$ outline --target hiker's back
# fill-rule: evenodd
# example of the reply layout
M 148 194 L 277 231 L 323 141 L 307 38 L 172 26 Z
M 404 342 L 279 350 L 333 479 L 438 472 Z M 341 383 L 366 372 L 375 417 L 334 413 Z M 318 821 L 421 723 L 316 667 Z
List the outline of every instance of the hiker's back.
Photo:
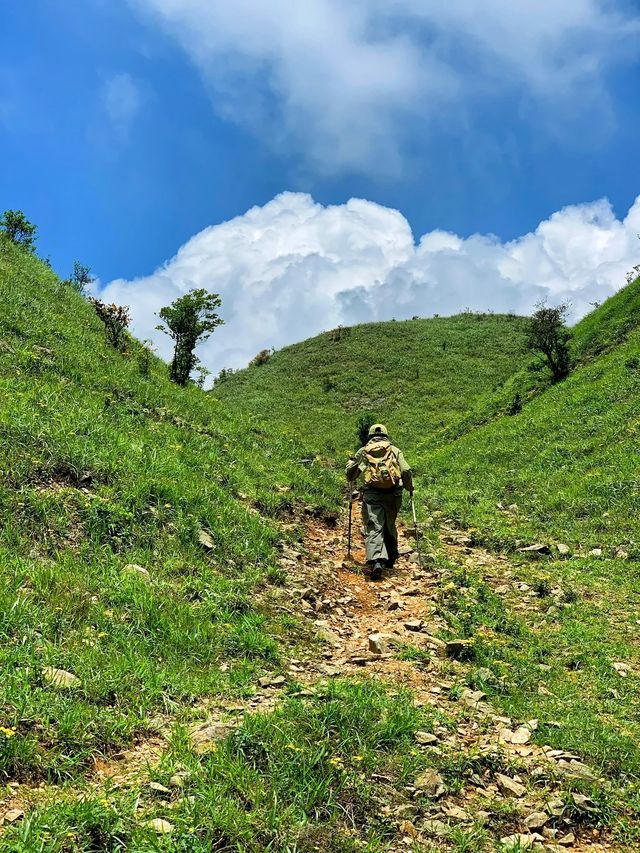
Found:
M 402 482 L 402 474 L 399 458 L 400 454 L 398 448 L 394 447 L 387 438 L 383 440 L 377 438 L 368 442 L 362 449 L 363 460 L 364 464 L 363 477 L 365 488 L 374 488 L 384 490 L 396 489 Z

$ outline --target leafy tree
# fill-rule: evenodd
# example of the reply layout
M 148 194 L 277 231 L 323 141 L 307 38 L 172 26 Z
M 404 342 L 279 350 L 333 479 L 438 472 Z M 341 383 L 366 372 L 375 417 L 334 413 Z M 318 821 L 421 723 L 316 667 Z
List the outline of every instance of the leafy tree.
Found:
M 563 379 L 569 374 L 570 365 L 569 341 L 571 337 L 571 333 L 565 322 L 568 307 L 565 303 L 555 307 L 548 307 L 543 303 L 539 303 L 535 312 L 529 322 L 527 340 L 528 346 L 532 351 L 541 353 L 545 358 L 548 366 L 551 370 L 553 382 L 557 382 Z
M 33 251 L 36 238 L 36 226 L 28 220 L 22 211 L 14 210 L 6 210 L 0 219 L 0 228 L 6 235 L 10 241 L 24 249 L 29 251 Z
M 159 317 L 164 321 L 164 325 L 160 325 L 156 328 L 166 333 L 175 341 L 174 353 L 170 369 L 170 378 L 179 385 L 186 385 L 198 361 L 194 351 L 197 344 L 206 340 L 223 321 L 216 312 L 222 303 L 218 294 L 209 293 L 204 289 L 194 289 L 160 310 Z
M 74 261 L 73 271 L 69 281 L 71 285 L 78 293 L 83 294 L 86 287 L 96 279 L 91 275 L 91 271 L 89 267 L 82 264 L 78 261 Z
M 104 303 L 95 297 L 89 300 L 93 306 L 98 316 L 103 322 L 105 326 L 105 333 L 107 341 L 117 350 L 122 350 L 124 342 L 124 333 L 131 320 L 128 306 L 119 306 L 115 304 L 110 304 Z

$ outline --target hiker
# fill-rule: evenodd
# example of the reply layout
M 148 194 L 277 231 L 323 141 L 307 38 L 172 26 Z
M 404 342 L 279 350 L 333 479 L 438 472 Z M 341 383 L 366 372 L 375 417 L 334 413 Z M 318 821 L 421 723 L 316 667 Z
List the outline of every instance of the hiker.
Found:
M 396 519 L 402 504 L 403 487 L 413 494 L 412 472 L 400 450 L 391 444 L 386 426 L 382 424 L 374 424 L 369 430 L 367 444 L 358 450 L 355 456 L 350 459 L 346 467 L 347 481 L 354 482 L 362 473 L 364 482 L 362 511 L 366 544 L 366 556 L 372 580 L 381 579 L 383 568 L 392 568 L 398 555 Z

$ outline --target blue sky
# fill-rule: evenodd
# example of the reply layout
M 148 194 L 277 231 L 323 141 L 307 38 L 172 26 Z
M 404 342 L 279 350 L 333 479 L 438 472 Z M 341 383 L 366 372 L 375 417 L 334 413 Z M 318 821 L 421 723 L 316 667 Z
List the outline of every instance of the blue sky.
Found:
M 307 0 L 307 5 L 284 0 L 238 0 L 232 5 L 217 0 L 31 0 L 4 3 L 0 15 L 0 206 L 22 209 L 40 228 L 39 250 L 65 275 L 76 258 L 90 265 L 101 282 L 142 280 L 142 287 L 155 286 L 148 276 L 203 229 L 267 204 L 281 192 L 307 193 L 325 209 L 354 197 L 402 212 L 416 239 L 434 230 L 450 232 L 465 240 L 475 233 L 496 235 L 502 243 L 527 235 L 558 210 L 608 197 L 617 223 L 626 216 L 640 190 L 638 146 L 640 135 L 640 19 L 637 5 L 625 2 L 522 0 L 518 5 L 501 0 L 450 0 L 426 5 L 418 0 Z M 299 207 L 287 226 L 277 210 L 279 227 L 298 227 Z M 350 230 L 344 244 L 355 242 Z

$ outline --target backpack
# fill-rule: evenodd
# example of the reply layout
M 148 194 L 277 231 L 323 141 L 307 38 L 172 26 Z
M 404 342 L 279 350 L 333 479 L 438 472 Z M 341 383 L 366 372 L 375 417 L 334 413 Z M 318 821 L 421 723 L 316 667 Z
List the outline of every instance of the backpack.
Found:
M 365 465 L 363 476 L 365 486 L 373 487 L 381 489 L 389 489 L 396 488 L 401 482 L 401 472 L 398 458 L 390 442 L 376 440 L 368 443 L 364 448 L 364 461 Z

